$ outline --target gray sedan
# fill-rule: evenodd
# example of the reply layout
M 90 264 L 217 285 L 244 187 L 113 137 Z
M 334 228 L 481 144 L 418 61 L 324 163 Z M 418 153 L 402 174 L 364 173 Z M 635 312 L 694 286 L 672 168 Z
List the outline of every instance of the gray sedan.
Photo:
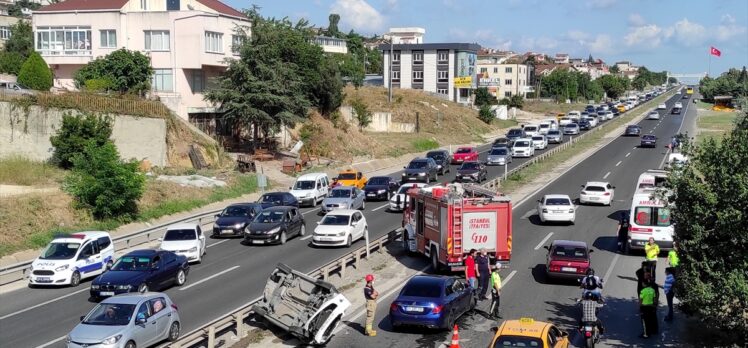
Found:
M 355 187 L 347 186 L 340 186 L 342 187 L 337 187 L 331 190 L 327 198 L 324 199 L 322 204 L 321 213 L 326 213 L 336 209 L 358 209 L 363 210 L 365 207 L 365 192 Z
M 153 292 L 145 293 L 128 293 L 111 297 L 96 305 L 67 336 L 67 347 L 81 348 L 90 346 L 126 348 L 145 347 L 156 344 L 166 339 L 172 342 L 178 339 L 180 332 L 180 318 L 176 306 L 166 294 Z
M 493 148 L 489 154 L 486 161 L 486 165 L 505 165 L 512 162 L 512 157 L 511 153 L 509 149 L 505 147 L 500 147 L 498 148 Z
M 549 143 L 562 143 L 564 139 L 563 140 L 563 135 L 561 131 L 559 130 L 549 130 L 547 134 L 546 135 L 548 142 Z

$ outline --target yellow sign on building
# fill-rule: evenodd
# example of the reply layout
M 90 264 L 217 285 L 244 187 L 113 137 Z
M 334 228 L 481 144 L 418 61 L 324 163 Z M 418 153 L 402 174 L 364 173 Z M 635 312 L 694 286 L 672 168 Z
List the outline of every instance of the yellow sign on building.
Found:
M 467 76 L 463 77 L 455 77 L 454 80 L 454 87 L 457 88 L 468 88 L 472 87 L 472 76 Z

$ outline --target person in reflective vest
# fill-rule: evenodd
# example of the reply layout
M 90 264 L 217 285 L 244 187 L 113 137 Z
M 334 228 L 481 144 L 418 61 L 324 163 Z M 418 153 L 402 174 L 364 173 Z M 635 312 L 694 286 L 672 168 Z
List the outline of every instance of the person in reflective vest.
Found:
M 366 302 L 366 313 L 365 334 L 368 336 L 376 336 L 376 332 L 373 328 L 374 318 L 377 304 L 376 303 L 376 299 L 378 298 L 379 294 L 373 287 L 374 276 L 368 273 L 365 277 L 366 284 L 364 289 L 364 293 Z
M 495 267 L 492 272 L 489 281 L 491 290 L 492 300 L 489 313 L 491 318 L 495 319 L 499 319 L 500 300 L 501 290 L 501 278 L 499 272 L 501 266 L 500 262 L 496 262 Z
M 644 247 L 646 260 L 650 269 L 653 282 L 656 278 L 656 274 L 657 258 L 660 252 L 660 248 L 655 242 L 653 237 L 650 237 L 647 244 Z
M 640 312 L 643 328 L 643 332 L 639 337 L 647 338 L 658 334 L 658 327 L 656 305 L 656 292 L 654 283 L 650 281 L 645 284 L 639 295 L 640 305 Z
M 677 245 L 674 241 L 673 246 L 673 247 L 668 253 L 668 262 L 669 266 L 674 268 L 678 266 L 679 264 L 679 258 L 677 252 Z

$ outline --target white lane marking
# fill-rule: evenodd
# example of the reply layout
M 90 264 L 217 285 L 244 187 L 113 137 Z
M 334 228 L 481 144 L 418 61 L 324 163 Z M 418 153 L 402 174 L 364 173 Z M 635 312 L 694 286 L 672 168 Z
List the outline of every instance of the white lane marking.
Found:
M 224 240 L 211 244 L 206 246 L 206 248 L 209 248 L 222 243 L 229 241 L 228 239 L 224 239 Z
M 548 240 L 554 233 L 555 232 L 549 232 L 547 236 L 542 240 L 538 244 L 534 249 L 535 250 L 539 250 Z
M 625 157 L 629 157 L 631 154 L 631 152 L 630 152 L 626 154 Z
M 606 179 L 611 173 L 612 172 L 608 172 L 604 175 L 603 179 Z
M 4 316 L 0 317 L 0 320 L 3 320 L 25 312 L 44 306 L 53 302 L 67 298 L 82 292 L 89 291 L 89 288 L 85 288 L 53 299 L 52 299 L 30 307 L 25 308 L 21 310 L 8 314 Z
M 516 270 L 513 270 L 502 282 L 501 286 L 502 288 L 506 286 L 506 285 L 512 278 L 517 272 Z
M 604 281 L 608 280 L 618 260 L 620 256 L 620 254 L 616 253 L 610 265 L 603 278 L 603 282 Z
M 621 161 L 619 161 L 615 166 L 617 167 L 618 166 L 623 162 Z
M 311 233 L 310 235 L 309 235 L 301 238 L 299 239 L 303 241 L 308 239 L 312 237 Z
M 312 212 L 316 212 L 320 210 L 320 208 L 314 208 L 316 209 L 308 210 L 302 213 L 302 215 L 305 215 Z
M 65 339 L 66 337 L 67 336 L 63 336 L 51 341 L 50 341 L 41 345 L 40 345 L 35 348 L 42 348 L 47 347 Z
M 196 282 L 191 284 L 187 286 L 182 287 L 178 290 L 182 291 L 186 290 L 192 287 L 203 283 L 214 278 L 229 272 L 236 269 L 240 267 L 241 266 L 237 265 L 233 267 L 232 267 L 208 277 Z
M 386 204 L 385 204 L 381 206 L 371 210 L 372 211 L 376 211 L 380 210 L 389 206 L 389 203 L 388 203 Z
M 636 145 L 634 148 L 633 146 L 633 149 L 637 149 Z

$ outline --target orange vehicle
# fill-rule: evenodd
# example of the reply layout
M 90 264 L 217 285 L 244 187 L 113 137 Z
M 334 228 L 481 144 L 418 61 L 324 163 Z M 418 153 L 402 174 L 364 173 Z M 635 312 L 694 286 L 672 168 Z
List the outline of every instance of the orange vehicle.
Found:
M 367 181 L 367 179 L 361 172 L 354 169 L 349 169 L 342 171 L 338 174 L 337 179 L 339 184 L 343 186 L 351 186 L 356 187 L 360 189 L 363 189 Z
M 570 346 L 568 333 L 562 331 L 552 324 L 533 320 L 530 318 L 522 318 L 518 320 L 505 320 L 500 327 L 496 329 L 496 334 L 488 348 L 503 347 L 527 347 L 550 348 L 566 348 Z
M 445 270 L 454 272 L 464 270 L 464 258 L 470 249 L 477 249 L 485 248 L 492 260 L 508 263 L 511 256 L 512 222 L 512 211 L 510 199 L 495 192 L 477 185 L 467 184 L 449 184 L 445 186 L 436 186 L 410 189 L 407 193 L 409 200 L 403 213 L 404 243 L 405 249 L 410 252 L 425 255 L 431 259 L 432 267 L 436 270 Z

